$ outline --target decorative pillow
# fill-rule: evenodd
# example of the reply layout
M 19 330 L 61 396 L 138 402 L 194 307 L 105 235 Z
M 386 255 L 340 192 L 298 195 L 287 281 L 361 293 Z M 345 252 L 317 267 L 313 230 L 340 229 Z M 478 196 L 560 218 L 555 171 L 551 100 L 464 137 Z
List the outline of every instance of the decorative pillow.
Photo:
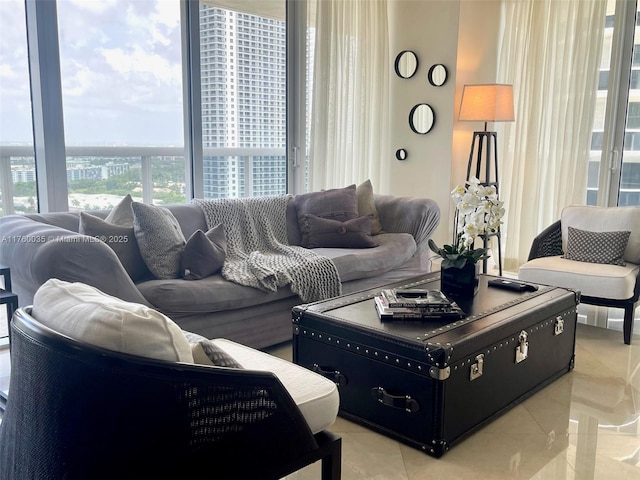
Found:
M 319 217 L 308 214 L 303 217 L 301 228 L 302 239 L 301 246 L 307 248 L 333 247 L 340 248 L 368 248 L 375 247 L 378 245 L 372 240 L 371 233 L 372 216 L 364 216 L 356 218 L 343 222 Z
M 340 221 L 345 221 L 359 216 L 355 184 L 348 187 L 337 189 L 332 189 L 324 191 L 301 194 L 295 196 L 295 204 L 297 211 L 299 228 L 302 229 L 302 225 L 305 215 L 311 214 L 318 217 L 327 218 Z
M 567 249 L 563 257 L 570 260 L 592 263 L 607 264 L 624 266 L 625 264 L 623 257 L 631 231 L 621 231 L 599 232 L 588 231 L 577 229 L 572 227 L 568 227 Z
M 185 246 L 181 261 L 181 271 L 185 280 L 196 280 L 204 278 L 213 274 L 222 268 L 226 255 L 226 240 L 224 226 L 219 224 L 205 233 L 199 229 L 194 232 L 188 240 Z
M 147 266 L 157 279 L 172 279 L 180 277 L 180 264 L 185 245 L 185 239 L 177 220 L 167 208 L 136 202 L 132 202 L 134 221 L 133 227 L 140 251 Z
M 108 295 L 93 287 L 82 283 L 71 283 L 51 278 L 37 290 L 34 296 L 32 314 L 38 321 L 55 330 L 76 340 L 107 349 L 129 354 L 166 361 L 194 363 L 190 344 L 180 328 L 166 316 L 144 305 L 124 301 Z
M 108 223 L 122 226 L 133 227 L 133 216 L 132 205 L 133 201 L 131 195 L 127 194 L 111 211 L 104 220 Z
M 136 282 L 149 275 L 149 271 L 141 255 L 135 236 L 133 227 L 122 226 L 109 223 L 105 220 L 85 212 L 80 212 L 79 233 L 91 236 L 99 239 L 107 244 L 116 254 L 125 269 L 134 282 Z
M 242 366 L 223 350 L 209 340 L 200 340 L 191 344 L 193 359 L 195 364 L 206 365 L 211 365 L 232 368 L 243 368 Z
M 358 211 L 360 216 L 367 215 L 372 215 L 372 229 L 371 234 L 376 235 L 384 232 L 380 220 L 378 212 L 375 205 L 373 189 L 370 180 L 367 180 L 356 187 L 356 191 Z

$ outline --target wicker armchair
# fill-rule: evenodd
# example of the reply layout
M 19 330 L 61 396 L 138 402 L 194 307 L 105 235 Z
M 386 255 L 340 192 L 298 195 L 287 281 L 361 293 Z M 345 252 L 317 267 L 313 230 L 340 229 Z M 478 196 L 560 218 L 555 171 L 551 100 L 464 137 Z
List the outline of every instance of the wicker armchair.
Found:
M 181 478 L 244 478 L 277 479 L 318 460 L 322 460 L 322 479 L 340 478 L 341 439 L 327 431 L 313 435 L 295 403 L 277 378 L 269 373 L 157 361 L 110 351 L 77 342 L 42 325 L 21 308 L 13 317 L 11 351 L 12 366 L 9 398 L 0 428 L 0 478 L 13 479 Z
M 529 268 L 534 260 L 538 258 L 559 256 L 563 255 L 562 236 L 562 222 L 558 220 L 543 231 L 533 240 L 527 263 L 520 268 L 519 279 L 541 283 L 553 283 L 541 281 L 539 276 L 533 277 Z M 640 302 L 640 270 L 638 270 L 632 296 L 624 299 L 608 298 L 582 294 L 579 300 L 583 303 L 600 306 L 619 308 L 624 309 L 623 332 L 624 344 L 630 344 L 633 327 L 635 309 Z M 571 285 L 571 274 L 564 272 L 562 280 L 568 283 L 559 286 L 570 288 L 576 284 Z

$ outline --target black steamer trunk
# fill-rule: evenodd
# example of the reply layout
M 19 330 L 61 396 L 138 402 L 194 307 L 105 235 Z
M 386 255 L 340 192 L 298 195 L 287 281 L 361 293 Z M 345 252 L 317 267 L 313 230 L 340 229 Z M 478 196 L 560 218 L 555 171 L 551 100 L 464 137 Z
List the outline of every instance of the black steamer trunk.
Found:
M 481 274 L 479 294 L 469 300 L 456 299 L 467 315 L 464 319 L 453 322 L 407 320 L 381 323 L 376 314 L 373 298 L 380 288 L 293 308 L 293 356 L 296 363 L 323 374 L 340 385 L 340 415 L 438 457 L 469 434 L 538 391 L 573 368 L 579 292 L 541 285 L 536 292 L 514 292 L 488 287 L 487 282 L 494 277 Z M 439 288 L 439 274 L 431 274 L 424 277 L 391 285 L 397 288 Z

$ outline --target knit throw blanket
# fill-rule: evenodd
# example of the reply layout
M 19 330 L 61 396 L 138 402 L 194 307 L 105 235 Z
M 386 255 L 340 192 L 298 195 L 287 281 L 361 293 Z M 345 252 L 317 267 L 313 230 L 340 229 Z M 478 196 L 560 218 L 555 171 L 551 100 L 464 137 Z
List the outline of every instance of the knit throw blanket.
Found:
M 306 303 L 341 295 L 341 284 L 336 267 L 332 260 L 305 248 L 288 245 L 286 225 L 286 210 L 290 195 L 279 196 L 216 199 L 210 200 L 195 199 L 194 202 L 202 208 L 209 228 L 223 223 L 225 229 L 227 244 L 227 255 L 221 272 L 223 277 L 230 281 L 265 291 L 276 291 L 278 288 L 289 284 L 292 291 Z

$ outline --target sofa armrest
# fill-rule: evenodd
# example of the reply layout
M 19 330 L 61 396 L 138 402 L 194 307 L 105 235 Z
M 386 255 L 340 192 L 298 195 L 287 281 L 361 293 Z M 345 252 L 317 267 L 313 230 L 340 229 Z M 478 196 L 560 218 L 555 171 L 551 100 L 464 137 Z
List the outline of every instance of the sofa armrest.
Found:
M 70 282 L 81 282 L 95 287 L 106 293 L 127 301 L 150 305 L 141 294 L 127 273 L 113 250 L 100 240 L 20 215 L 10 215 L 0 219 L 0 263 L 11 268 L 12 283 L 21 305 L 31 305 L 36 290 L 51 277 Z
M 398 233 L 408 233 L 412 235 L 416 242 L 418 252 L 428 251 L 428 241 L 438 225 L 440 220 L 440 210 L 435 201 L 426 198 L 404 197 L 389 195 L 379 195 L 374 195 L 376 208 L 384 231 Z
M 552 224 L 534 238 L 529 255 L 528 260 L 532 260 L 536 258 L 561 255 L 563 253 L 562 249 L 561 230 L 561 222 L 558 220 Z

